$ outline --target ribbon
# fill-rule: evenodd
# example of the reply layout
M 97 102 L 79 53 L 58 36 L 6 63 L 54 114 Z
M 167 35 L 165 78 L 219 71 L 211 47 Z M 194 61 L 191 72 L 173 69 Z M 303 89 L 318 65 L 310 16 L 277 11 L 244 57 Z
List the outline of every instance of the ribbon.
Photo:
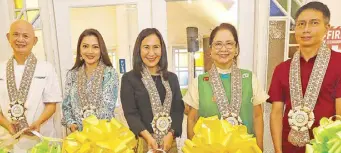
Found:
M 42 136 L 41 134 L 36 131 L 32 131 L 30 132 L 39 138 L 40 138 L 41 142 L 37 144 L 32 148 L 28 150 L 28 153 L 61 153 L 62 149 L 61 148 L 62 139 L 51 138 Z M 24 133 L 27 129 L 26 127 L 25 129 L 23 129 L 14 135 L 10 138 L 0 144 L 0 153 L 7 153 L 11 151 L 6 148 L 7 147 L 17 142 L 17 138 Z
M 31 149 L 30 149 L 29 153 L 61 153 L 62 151 L 62 147 L 61 149 L 62 144 L 62 140 L 61 139 L 57 139 L 45 137 L 43 137 L 42 142 L 41 142 L 36 145 Z
M 30 153 L 61 153 L 62 151 L 62 147 L 61 149 L 62 143 L 62 139 L 46 137 L 42 136 L 39 132 L 35 131 L 31 131 L 33 134 L 39 138 L 40 138 L 41 142 L 36 145 L 27 152 Z
M 247 128 L 243 125 L 239 125 L 233 126 L 225 120 L 219 120 L 218 116 L 212 116 L 214 117 L 204 118 L 200 117 L 195 126 L 194 131 L 195 135 L 192 140 L 186 140 L 185 145 L 182 149 L 184 153 L 217 153 L 215 152 L 224 153 L 263 153 L 257 145 L 256 140 L 253 136 L 247 133 Z
M 341 119 L 341 116 L 337 115 L 329 118 L 329 119 L 325 117 L 320 120 L 320 126 L 313 129 L 313 134 L 315 139 L 311 140 L 311 144 L 307 144 L 306 147 L 306 153 L 341 153 L 341 120 L 332 121 L 334 117 L 339 118 Z
M 76 131 L 65 138 L 63 145 L 63 150 L 67 153 L 131 153 L 135 152 L 131 149 L 136 146 L 137 142 L 134 135 L 128 128 L 124 126 L 115 119 L 114 118 L 109 122 L 106 120 L 99 120 L 93 115 L 83 120 L 83 131 L 81 132 Z
M 10 150 L 4 149 L 0 149 L 0 153 L 8 153 L 9 151 Z

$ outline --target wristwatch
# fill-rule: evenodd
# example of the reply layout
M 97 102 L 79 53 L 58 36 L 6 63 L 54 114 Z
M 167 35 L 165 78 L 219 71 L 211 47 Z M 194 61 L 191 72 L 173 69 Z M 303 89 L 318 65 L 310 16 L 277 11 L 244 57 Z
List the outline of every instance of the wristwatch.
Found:
M 172 129 L 170 129 L 167 131 L 171 133 L 174 138 L 175 136 L 175 131 Z

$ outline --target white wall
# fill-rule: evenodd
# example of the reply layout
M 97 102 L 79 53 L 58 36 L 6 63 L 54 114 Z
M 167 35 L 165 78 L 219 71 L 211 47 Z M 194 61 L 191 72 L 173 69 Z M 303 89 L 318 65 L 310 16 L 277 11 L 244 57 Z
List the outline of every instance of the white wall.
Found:
M 70 11 L 71 34 L 72 42 L 72 50 L 76 52 L 78 39 L 80 35 L 85 29 L 94 28 L 98 30 L 102 35 L 108 49 L 112 48 L 117 45 L 117 35 L 116 28 L 117 30 L 116 19 L 116 6 L 103 6 L 101 7 L 95 7 L 75 8 L 71 8 Z
M 194 1 L 190 4 L 183 1 L 167 2 L 167 18 L 168 22 L 167 24 L 168 36 L 168 40 L 170 44 L 187 44 L 186 27 L 191 27 L 189 26 L 197 27 L 199 31 L 199 35 L 202 37 L 204 35 L 210 35 L 212 29 L 223 22 L 227 22 L 237 26 L 238 22 L 237 17 L 238 19 L 238 4 L 235 2 L 231 3 L 233 4 L 227 3 L 227 5 L 233 5 L 227 7 L 229 8 L 224 7 L 224 3 L 214 0 L 210 2 L 206 1 Z M 213 10 L 210 8 L 216 8 Z
M 80 34 L 86 29 L 91 28 L 97 29 L 102 35 L 107 46 L 108 50 L 115 49 L 116 56 L 117 60 L 120 59 L 126 59 L 126 69 L 127 71 L 131 69 L 131 61 L 132 53 L 135 41 L 138 34 L 138 25 L 137 12 L 136 5 L 118 5 L 114 6 L 87 7 L 79 8 L 70 8 L 70 16 L 72 49 L 75 55 L 76 52 L 78 39 Z M 112 64 L 118 64 L 117 62 Z M 118 65 L 115 66 L 118 68 Z
M 46 60 L 46 55 L 44 45 L 43 33 L 42 30 L 37 30 L 36 29 L 35 34 L 38 39 L 38 42 L 36 44 L 32 49 L 32 53 L 34 53 L 34 54 L 37 58 L 39 60 Z
M 0 28 L 0 62 L 4 62 L 5 61 L 9 58 L 12 53 L 12 51 L 6 37 L 6 33 L 9 31 L 10 23 L 10 16 L 8 6 L 8 1 L 4 0 L 0 0 L 0 23 L 1 21 Z

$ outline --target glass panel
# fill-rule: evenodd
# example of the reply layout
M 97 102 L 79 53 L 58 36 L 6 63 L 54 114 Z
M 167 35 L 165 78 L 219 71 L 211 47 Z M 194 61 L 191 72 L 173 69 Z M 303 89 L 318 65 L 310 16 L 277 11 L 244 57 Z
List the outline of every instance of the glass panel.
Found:
M 292 46 L 294 47 L 289 47 L 289 50 L 288 55 L 289 53 L 288 58 L 292 58 L 294 54 L 298 49 L 300 47 L 296 46 Z
M 196 52 L 194 56 L 195 60 L 195 66 L 198 67 L 203 67 L 204 65 L 204 56 L 203 52 Z
M 269 35 L 268 62 L 267 85 L 269 86 L 271 82 L 273 72 L 276 66 L 284 60 L 285 38 L 286 21 L 270 21 L 269 26 Z
M 116 60 L 115 49 L 108 49 L 108 55 L 112 64 L 113 64 L 113 67 L 116 68 L 117 67 L 116 62 Z
M 188 71 L 186 72 L 179 72 L 179 77 L 178 75 L 179 79 L 179 83 L 181 87 L 184 87 L 188 85 Z
M 270 16 L 284 16 L 286 15 L 282 12 L 284 11 L 281 11 L 280 7 L 281 7 L 279 3 L 276 4 L 274 1 L 275 0 L 270 0 Z
M 19 9 L 23 8 L 23 0 L 14 0 L 15 9 Z
M 295 23 L 291 22 L 290 23 L 290 31 L 295 31 Z
M 38 8 L 39 7 L 38 0 L 26 0 L 26 7 L 27 9 L 34 8 Z
M 295 33 L 290 33 L 289 44 L 297 44 L 295 36 Z
M 276 66 L 284 60 L 285 42 L 286 25 L 286 21 L 271 21 L 270 19 L 269 26 L 269 39 L 268 50 L 267 79 L 267 92 L 270 85 L 272 79 L 272 75 L 274 70 Z M 271 137 L 264 137 L 264 144 L 268 144 L 269 147 L 265 148 L 264 153 L 273 153 L 274 151 Z M 264 109 L 264 114 L 265 116 L 264 121 L 268 126 L 269 124 L 270 115 L 271 109 L 271 104 L 265 104 Z M 270 131 L 268 127 L 264 129 L 264 134 L 266 135 L 270 135 Z
M 178 67 L 179 65 L 179 53 L 175 53 L 175 66 Z
M 198 32 L 199 48 L 203 48 L 203 36 L 210 35 L 212 29 L 223 22 L 227 22 L 232 24 L 236 26 L 238 25 L 238 0 L 193 0 L 189 3 L 183 0 L 179 1 L 166 1 L 167 17 L 167 34 L 168 46 L 173 48 L 176 46 L 183 46 L 187 47 L 187 37 L 186 28 L 192 26 L 198 27 Z M 179 60 L 180 64 L 175 66 L 185 67 L 189 67 L 188 62 L 187 56 L 183 56 L 173 60 Z M 200 58 L 194 63 L 198 66 L 202 66 L 204 65 L 202 52 L 200 54 Z M 179 49 L 179 52 L 187 52 L 186 48 L 182 49 Z
M 27 11 L 28 22 L 32 23 L 36 21 L 40 15 L 39 12 L 40 14 L 39 10 L 29 10 L 31 11 Z
M 198 76 L 205 73 L 204 72 L 203 70 L 202 70 L 196 70 L 196 76 Z
M 291 14 L 292 18 L 296 19 L 295 18 L 296 13 L 300 7 L 299 3 L 298 5 L 297 2 L 294 0 L 292 0 L 291 7 Z
M 137 11 L 136 5 L 114 5 L 112 6 L 89 7 L 77 8 L 70 8 L 70 26 L 71 46 L 73 51 L 77 50 L 77 45 L 78 39 L 81 33 L 85 30 L 91 28 L 97 29 L 100 32 L 104 39 L 104 41 L 108 50 L 109 56 L 114 66 L 115 67 L 119 68 L 119 58 L 126 58 L 126 64 L 130 64 L 131 59 L 124 57 L 118 53 L 122 51 L 130 52 L 130 54 L 133 54 L 133 48 L 138 34 Z M 76 52 L 73 53 L 75 56 Z
M 188 67 L 188 53 L 179 53 L 179 67 Z
M 179 49 L 178 52 L 180 52 L 187 53 L 187 49 Z
M 38 40 L 37 44 L 33 47 L 32 51 L 37 58 L 37 59 L 42 60 L 46 60 L 46 56 L 44 48 L 44 41 L 42 33 L 42 30 L 37 30 L 36 29 L 35 34 L 38 39 Z
M 184 95 L 186 94 L 188 89 L 186 88 L 181 88 L 181 92 L 182 96 L 186 96 Z
M 24 21 L 25 17 L 23 12 L 22 14 L 21 11 L 16 11 L 15 14 L 15 18 L 18 19 L 23 19 Z
M 41 15 L 40 17 L 40 15 L 36 16 L 38 17 L 32 24 L 35 29 L 42 29 Z
M 286 10 L 288 10 L 288 0 L 276 0 L 281 6 L 283 8 Z
M 176 71 L 188 71 L 188 67 L 183 67 L 185 68 L 176 68 Z

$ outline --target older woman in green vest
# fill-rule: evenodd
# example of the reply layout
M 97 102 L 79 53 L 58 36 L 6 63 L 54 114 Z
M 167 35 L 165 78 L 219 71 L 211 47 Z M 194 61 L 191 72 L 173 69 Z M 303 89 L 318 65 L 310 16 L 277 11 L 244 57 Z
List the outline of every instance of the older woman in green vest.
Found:
M 189 87 L 187 92 L 183 99 L 186 104 L 191 107 L 188 115 L 187 130 L 188 138 L 190 139 L 194 136 L 193 128 L 199 117 L 208 117 L 217 115 L 222 119 L 223 119 L 234 125 L 244 124 L 248 129 L 248 133 L 253 134 L 256 136 L 257 143 L 262 150 L 263 146 L 263 112 L 261 104 L 265 102 L 268 96 L 259 84 L 257 78 L 251 71 L 237 68 L 237 58 L 239 54 L 239 43 L 236 29 L 232 24 L 224 23 L 215 28 L 211 33 L 209 42 L 211 50 L 211 57 L 213 61 L 213 64 L 210 70 L 204 74 L 198 76 Z

